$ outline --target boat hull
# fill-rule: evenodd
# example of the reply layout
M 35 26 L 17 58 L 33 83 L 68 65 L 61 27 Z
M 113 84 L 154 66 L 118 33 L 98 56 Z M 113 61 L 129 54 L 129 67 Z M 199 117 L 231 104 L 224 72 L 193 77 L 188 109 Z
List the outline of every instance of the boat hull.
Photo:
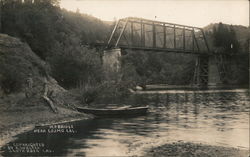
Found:
M 137 107 L 133 108 L 117 109 L 95 109 L 85 108 L 77 107 L 77 109 L 80 113 L 81 112 L 88 114 L 92 114 L 96 116 L 115 117 L 113 116 L 117 117 L 132 116 L 143 115 L 147 113 L 148 107 Z

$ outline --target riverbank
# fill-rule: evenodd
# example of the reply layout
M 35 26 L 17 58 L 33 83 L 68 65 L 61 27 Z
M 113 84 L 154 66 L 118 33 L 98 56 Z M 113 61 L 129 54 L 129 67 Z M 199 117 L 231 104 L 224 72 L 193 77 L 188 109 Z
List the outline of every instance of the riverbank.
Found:
M 146 153 L 145 156 L 152 157 L 167 157 L 165 156 L 172 157 L 198 157 L 224 157 L 248 157 L 249 155 L 249 151 L 235 148 L 218 146 L 214 146 L 210 145 L 200 144 L 185 142 L 177 142 L 175 143 L 165 144 L 161 146 L 149 149 Z
M 0 113 L 1 117 L 0 124 L 0 147 L 15 139 L 15 136 L 22 133 L 33 129 L 37 126 L 38 126 L 61 123 L 91 118 L 89 115 L 83 114 L 73 110 L 72 108 L 61 105 L 57 105 L 57 108 L 58 112 L 54 113 L 46 103 L 38 104 L 35 103 L 31 106 L 27 107 L 28 106 L 25 107 L 21 105 L 17 105 L 10 101 L 15 101 L 16 97 L 18 97 L 18 95 L 14 95 L 11 97 L 7 99 L 11 102 L 6 102 L 6 99 L 0 99 Z
M 248 93 L 249 91 L 249 89 L 213 89 L 211 90 L 154 90 L 140 91 L 133 92 L 136 94 L 190 94 L 197 93 L 195 94 L 209 93 L 207 94 L 216 93 Z

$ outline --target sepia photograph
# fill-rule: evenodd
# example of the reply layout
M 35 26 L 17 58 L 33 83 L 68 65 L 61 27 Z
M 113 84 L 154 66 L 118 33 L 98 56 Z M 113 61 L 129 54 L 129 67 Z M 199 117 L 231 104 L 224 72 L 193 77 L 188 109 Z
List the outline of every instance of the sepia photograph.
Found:
M 88 157 L 250 157 L 250 4 L 250 0 L 0 0 L 0 156 L 7 157 L 32 156 L 47 157 L 51 156 L 62 157 L 71 157 L 75 156 Z

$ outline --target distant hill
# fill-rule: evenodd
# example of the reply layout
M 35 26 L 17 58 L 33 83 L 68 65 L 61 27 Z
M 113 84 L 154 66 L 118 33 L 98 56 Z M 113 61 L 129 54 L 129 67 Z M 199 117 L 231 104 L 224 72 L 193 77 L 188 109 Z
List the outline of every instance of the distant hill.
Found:
M 114 22 L 116 21 L 105 21 L 103 20 L 102 22 L 107 25 L 111 26 L 115 24 Z

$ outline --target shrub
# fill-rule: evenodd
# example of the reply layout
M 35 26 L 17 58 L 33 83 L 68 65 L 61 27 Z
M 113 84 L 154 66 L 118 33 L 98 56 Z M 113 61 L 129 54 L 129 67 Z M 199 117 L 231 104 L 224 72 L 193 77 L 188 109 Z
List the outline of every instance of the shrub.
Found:
M 103 78 L 103 74 L 100 56 L 99 56 L 98 52 L 93 49 L 89 49 L 85 47 L 84 46 L 81 50 L 69 47 L 63 53 L 52 56 L 49 60 L 49 61 L 51 65 L 52 76 L 57 80 L 60 85 L 68 89 L 71 88 L 75 88 L 80 82 L 84 84 L 88 83 L 88 79 L 90 78 L 94 81 L 97 82 L 101 82 L 102 78 Z M 72 50 L 67 50 L 70 49 Z
M 81 103 L 85 104 L 89 104 L 88 105 L 94 102 L 95 102 L 98 97 L 100 93 L 99 94 L 101 87 L 100 89 L 100 84 L 91 82 L 91 80 L 88 80 L 90 81 L 84 83 L 80 83 L 79 88 L 78 86 L 80 93 L 80 97 Z

